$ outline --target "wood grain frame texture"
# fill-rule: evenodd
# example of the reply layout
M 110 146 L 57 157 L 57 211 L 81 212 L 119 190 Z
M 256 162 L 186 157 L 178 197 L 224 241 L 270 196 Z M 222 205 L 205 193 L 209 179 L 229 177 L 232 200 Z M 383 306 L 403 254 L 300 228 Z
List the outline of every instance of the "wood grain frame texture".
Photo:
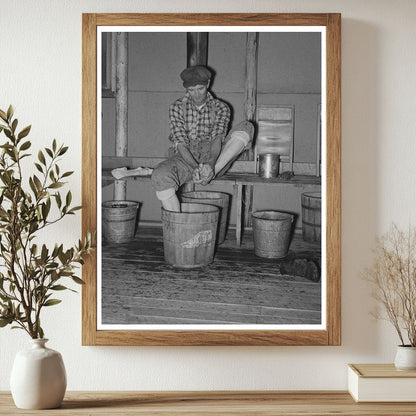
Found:
M 97 260 L 95 254 L 89 257 L 83 267 L 83 278 L 86 282 L 82 292 L 82 345 L 114 345 L 127 346 L 131 345 L 200 346 L 228 346 L 317 345 L 321 346 L 341 344 L 341 294 L 340 290 L 341 272 L 341 116 L 341 15 L 337 13 L 305 14 L 216 14 L 83 14 L 82 21 L 82 141 L 82 164 L 83 168 L 82 197 L 83 212 L 82 219 L 82 232 L 97 229 L 97 169 L 97 137 L 96 114 L 97 105 L 96 88 L 96 34 L 97 26 L 194 26 L 253 26 L 326 26 L 327 70 L 327 142 L 326 151 L 327 215 L 326 238 L 327 243 L 326 270 L 327 275 L 326 296 L 327 326 L 325 330 L 146 330 L 97 330 Z

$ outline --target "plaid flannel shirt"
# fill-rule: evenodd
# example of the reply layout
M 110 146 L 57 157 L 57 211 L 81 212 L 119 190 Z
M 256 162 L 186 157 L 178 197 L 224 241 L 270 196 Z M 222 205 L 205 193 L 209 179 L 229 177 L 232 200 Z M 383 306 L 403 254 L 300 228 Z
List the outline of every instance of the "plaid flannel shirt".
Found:
M 170 139 L 173 145 L 175 152 L 179 143 L 184 143 L 188 148 L 191 141 L 199 142 L 203 140 L 211 141 L 220 136 L 222 143 L 226 136 L 230 119 L 230 110 L 227 104 L 215 98 L 208 92 L 206 104 L 199 110 L 194 104 L 189 94 L 184 97 L 177 100 L 171 105 L 169 111 Z M 184 108 L 186 113 L 184 115 Z

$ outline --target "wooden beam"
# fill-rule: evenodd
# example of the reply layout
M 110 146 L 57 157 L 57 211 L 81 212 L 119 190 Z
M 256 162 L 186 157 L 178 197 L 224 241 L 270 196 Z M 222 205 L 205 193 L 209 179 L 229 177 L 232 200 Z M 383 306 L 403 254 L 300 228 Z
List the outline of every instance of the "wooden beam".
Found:
M 259 34 L 256 32 L 248 32 L 246 40 L 246 71 L 245 94 L 244 111 L 245 109 L 245 119 L 254 123 L 256 118 L 257 96 L 257 72 L 258 42 Z M 251 213 L 253 204 L 254 190 L 253 186 L 247 186 L 245 189 L 244 221 L 246 226 L 251 226 Z M 252 148 L 243 154 L 241 158 L 243 160 L 254 160 L 254 153 Z
M 117 42 L 116 83 L 116 98 L 115 102 L 116 110 L 116 139 L 115 150 L 116 156 L 123 157 L 127 156 L 127 148 L 128 142 L 127 138 L 128 128 L 128 72 L 127 68 L 128 62 L 128 45 L 127 38 L 128 36 L 126 32 L 117 32 Z M 116 181 L 114 191 L 114 200 L 126 200 L 126 181 Z
M 187 32 L 187 67 L 199 65 L 207 65 L 208 51 L 208 32 Z M 195 187 L 193 183 L 188 183 L 183 185 L 182 190 L 185 192 L 195 191 Z
M 254 122 L 256 117 L 257 93 L 257 72 L 258 38 L 258 32 L 248 32 L 246 42 L 246 69 L 245 92 L 245 102 L 244 106 L 245 112 L 245 118 L 246 120 Z
M 116 53 L 117 55 L 117 38 L 116 33 L 112 32 L 111 33 L 111 71 L 110 88 L 113 93 L 115 93 L 116 89 L 116 72 L 117 58 Z
M 318 104 L 317 116 L 316 133 L 317 131 L 316 137 L 317 137 L 316 158 L 316 176 L 320 176 L 321 174 L 321 122 L 321 104 L 322 103 Z
M 187 32 L 187 66 L 203 65 L 207 65 L 208 49 L 208 32 Z

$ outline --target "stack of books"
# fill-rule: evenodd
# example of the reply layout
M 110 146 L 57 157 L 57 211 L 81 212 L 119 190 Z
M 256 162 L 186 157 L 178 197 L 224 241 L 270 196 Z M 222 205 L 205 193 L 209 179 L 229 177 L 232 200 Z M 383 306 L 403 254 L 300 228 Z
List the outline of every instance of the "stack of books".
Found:
M 393 364 L 348 364 L 348 388 L 350 393 L 356 402 L 416 402 L 416 371 L 398 371 Z

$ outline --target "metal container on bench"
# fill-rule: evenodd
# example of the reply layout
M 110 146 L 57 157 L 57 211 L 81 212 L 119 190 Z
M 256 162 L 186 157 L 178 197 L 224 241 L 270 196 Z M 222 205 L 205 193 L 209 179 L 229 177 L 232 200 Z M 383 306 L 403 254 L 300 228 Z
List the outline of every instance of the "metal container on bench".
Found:
M 278 177 L 279 171 L 280 155 L 272 153 L 265 153 L 263 154 L 259 154 L 258 159 L 259 157 L 259 176 L 265 178 L 273 178 Z

